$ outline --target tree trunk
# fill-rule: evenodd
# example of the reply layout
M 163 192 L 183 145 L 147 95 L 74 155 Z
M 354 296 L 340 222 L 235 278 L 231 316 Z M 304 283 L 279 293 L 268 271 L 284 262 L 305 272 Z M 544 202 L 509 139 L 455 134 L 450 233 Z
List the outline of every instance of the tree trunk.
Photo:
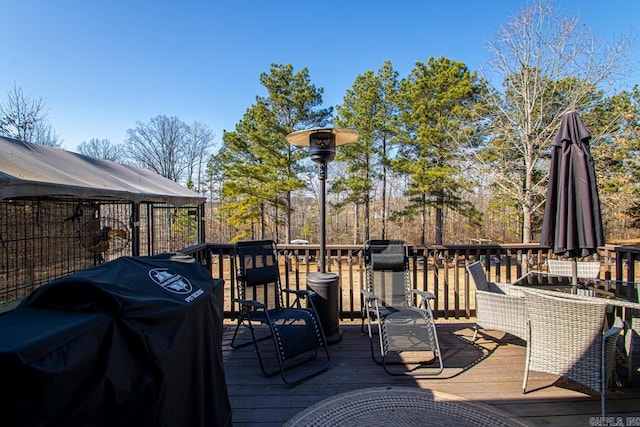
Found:
M 274 203 L 274 223 L 275 221 L 274 228 L 274 240 L 277 244 L 280 243 L 279 238 L 279 223 L 278 219 L 279 213 L 278 204 L 278 200 L 276 199 Z M 284 242 L 288 244 L 288 241 Z
M 288 191 L 286 195 L 286 203 L 287 207 L 285 215 L 285 243 L 289 243 L 292 239 L 291 238 L 291 216 L 292 204 L 291 191 Z
M 522 243 L 530 243 L 532 238 L 532 212 L 533 206 L 532 195 L 532 191 L 534 179 L 533 174 L 533 159 L 532 154 L 534 147 L 532 140 L 532 138 L 528 138 L 527 141 L 528 147 L 527 154 L 524 158 L 525 187 L 523 193 L 523 204 Z
M 367 198 L 364 205 L 364 241 L 365 241 L 369 240 L 370 236 L 370 222 L 369 218 L 370 206 L 370 202 L 368 196 Z
M 527 198 L 531 198 L 525 195 L 525 200 L 523 205 L 522 230 L 522 243 L 531 243 L 532 235 L 532 217 L 530 209 L 527 204 Z
M 266 221 L 265 208 L 264 204 L 260 204 L 260 237 L 259 237 L 261 240 L 266 238 L 265 237 Z
M 355 203 L 354 218 L 354 227 L 353 244 L 355 245 L 359 244 L 360 233 L 359 218 L 359 204 Z
M 443 198 L 440 196 L 438 196 L 438 202 L 436 207 L 435 218 L 435 245 L 442 245 L 443 241 Z
M 421 217 L 420 224 L 421 228 L 420 233 L 420 241 L 421 245 L 425 245 L 426 226 L 426 222 L 427 220 L 426 215 L 426 211 L 427 207 L 425 201 L 425 196 L 424 194 L 420 196 L 422 200 L 421 207 L 422 207 L 421 212 Z
M 387 208 L 387 194 L 386 196 L 387 181 L 386 174 L 387 176 L 387 171 L 386 167 L 383 167 L 382 193 L 381 198 L 382 198 L 381 215 L 381 239 L 385 239 L 386 237 Z

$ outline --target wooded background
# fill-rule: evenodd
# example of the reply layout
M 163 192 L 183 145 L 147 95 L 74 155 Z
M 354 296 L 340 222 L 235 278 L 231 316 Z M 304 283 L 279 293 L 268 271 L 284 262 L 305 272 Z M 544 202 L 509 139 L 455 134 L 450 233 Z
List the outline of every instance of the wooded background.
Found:
M 308 160 L 306 150 L 289 145 L 284 138 L 292 131 L 318 127 L 352 128 L 361 134 L 357 142 L 339 148 L 336 160 L 329 165 L 327 244 L 359 244 L 370 238 L 398 237 L 412 244 L 490 242 L 535 242 L 539 237 L 547 181 L 551 142 L 564 112 L 577 109 L 592 134 L 591 149 L 595 159 L 607 242 L 638 238 L 640 165 L 638 159 L 640 124 L 640 90 L 637 83 L 624 80 L 635 60 L 626 56 L 633 41 L 625 35 L 614 41 L 599 40 L 577 17 L 559 15 L 552 2 L 534 1 L 511 18 L 488 45 L 490 65 L 483 73 L 467 68 L 466 63 L 439 56 L 416 61 L 413 71 L 402 77 L 388 61 L 355 77 L 340 106 L 324 106 L 322 99 L 323 89 L 314 85 L 306 67 L 296 70 L 289 64 L 274 64 L 258 77 L 265 90 L 239 119 L 234 129 L 223 133 L 219 142 L 210 126 L 197 122 L 188 125 L 175 116 L 159 115 L 128 129 L 126 141 L 116 142 L 96 138 L 78 145 L 79 153 L 147 168 L 208 196 L 208 238 L 217 243 L 246 238 L 272 238 L 281 243 L 301 238 L 317 244 L 319 223 L 317 166 Z M 14 84 L 0 104 L 0 135 L 60 147 L 61 138 L 47 118 L 45 101 Z

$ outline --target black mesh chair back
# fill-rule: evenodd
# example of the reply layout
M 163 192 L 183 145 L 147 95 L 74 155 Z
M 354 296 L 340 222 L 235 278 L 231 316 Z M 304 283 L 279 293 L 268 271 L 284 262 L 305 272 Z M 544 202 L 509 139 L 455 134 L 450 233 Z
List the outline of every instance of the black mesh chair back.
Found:
M 277 248 L 274 242 L 270 240 L 261 240 L 259 241 L 242 241 L 235 244 L 238 287 L 238 298 L 244 300 L 248 299 L 259 301 L 270 309 L 281 308 L 283 304 L 278 261 Z
M 364 252 L 367 269 L 367 287 L 379 298 L 379 304 L 385 307 L 403 307 L 409 305 L 411 296 L 407 248 L 402 240 L 369 240 L 365 246 Z

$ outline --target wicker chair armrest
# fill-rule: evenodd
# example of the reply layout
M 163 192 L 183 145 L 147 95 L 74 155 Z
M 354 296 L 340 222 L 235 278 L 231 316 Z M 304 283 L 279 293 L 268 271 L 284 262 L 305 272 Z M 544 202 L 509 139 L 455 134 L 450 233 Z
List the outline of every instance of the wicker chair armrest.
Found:
M 487 291 L 482 291 L 476 290 L 476 297 L 480 296 L 482 300 L 489 301 L 494 301 L 504 306 L 506 300 L 508 302 L 505 304 L 513 303 L 519 305 L 523 305 L 524 303 L 523 296 L 520 296 L 507 293 L 504 294 Z
M 612 337 L 615 337 L 620 334 L 623 330 L 623 328 L 618 326 L 614 326 L 609 329 L 609 330 L 605 332 L 604 337 L 606 341 Z
M 498 282 L 492 284 L 498 289 L 503 293 L 503 294 L 515 297 L 520 297 L 520 298 L 524 297 L 524 294 L 521 289 L 516 286 L 512 285 L 508 283 L 496 283 Z

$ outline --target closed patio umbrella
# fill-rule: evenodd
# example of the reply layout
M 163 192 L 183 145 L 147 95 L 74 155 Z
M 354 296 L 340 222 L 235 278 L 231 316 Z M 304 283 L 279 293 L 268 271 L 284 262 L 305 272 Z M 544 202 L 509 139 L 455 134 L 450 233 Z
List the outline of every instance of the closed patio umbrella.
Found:
M 577 112 L 569 111 L 563 115 L 559 129 L 553 140 L 550 173 L 545 206 L 540 244 L 551 247 L 554 254 L 564 257 L 571 257 L 573 261 L 572 275 L 573 285 L 577 284 L 576 262 L 578 257 L 588 256 L 596 252 L 598 247 L 603 245 L 605 241 L 593 158 L 590 152 L 589 142 L 591 135 Z

